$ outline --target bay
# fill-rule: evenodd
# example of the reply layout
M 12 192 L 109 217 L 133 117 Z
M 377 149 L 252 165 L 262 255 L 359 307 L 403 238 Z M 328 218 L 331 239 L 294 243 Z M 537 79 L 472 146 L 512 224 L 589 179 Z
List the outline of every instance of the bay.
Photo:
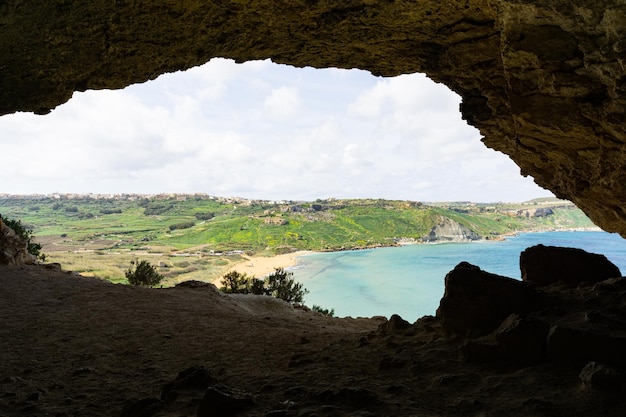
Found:
M 305 303 L 310 306 L 315 305 L 335 310 L 335 316 L 369 317 L 378 315 L 388 317 L 392 314 L 397 314 L 411 322 L 425 315 L 434 315 L 444 291 L 444 276 L 459 263 L 465 261 L 478 266 L 485 271 L 514 278 L 520 279 L 519 253 L 528 247 L 539 244 L 580 248 L 590 252 L 603 254 L 620 268 L 623 274 L 626 270 L 626 241 L 618 235 L 599 231 L 587 232 L 558 232 L 524 233 L 509 237 L 502 241 L 485 241 L 466 243 L 423 244 L 365 250 L 310 254 L 299 257 L 299 264 L 291 270 L 294 274 L 294 278 L 311 292 L 305 296 Z

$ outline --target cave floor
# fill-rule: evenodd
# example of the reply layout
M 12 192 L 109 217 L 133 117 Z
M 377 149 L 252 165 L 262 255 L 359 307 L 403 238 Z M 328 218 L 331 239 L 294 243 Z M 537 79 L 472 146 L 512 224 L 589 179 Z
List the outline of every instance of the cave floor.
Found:
M 622 416 L 626 411 L 626 391 L 622 386 L 607 390 L 592 389 L 582 384 L 578 374 L 586 362 L 561 360 L 524 365 L 504 361 L 466 362 L 459 351 L 463 340 L 442 330 L 437 318 L 425 317 L 411 327 L 395 330 L 383 318 L 330 318 L 265 297 L 223 295 L 208 285 L 198 284 L 166 289 L 145 289 L 113 284 L 36 265 L 0 268 L 0 417 L 19 416 L 271 416 Z M 174 393 L 162 396 L 164 387 L 190 366 L 206 370 L 211 377 L 214 397 L 208 398 L 206 386 L 179 384 Z

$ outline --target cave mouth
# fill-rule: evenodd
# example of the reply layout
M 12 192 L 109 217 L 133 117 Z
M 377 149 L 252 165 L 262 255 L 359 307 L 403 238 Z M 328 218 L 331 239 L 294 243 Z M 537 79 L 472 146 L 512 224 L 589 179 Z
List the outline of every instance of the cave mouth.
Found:
M 461 120 L 459 109 L 460 98 L 446 87 L 418 73 L 390 78 L 375 77 L 363 70 L 297 68 L 264 60 L 238 64 L 228 59 L 213 59 L 207 64 L 181 72 L 164 74 L 155 80 L 117 90 L 101 90 L 75 93 L 71 100 L 44 117 L 21 113 L 0 117 L 0 131 L 17 160 L 31 160 L 27 168 L 5 163 L 0 171 L 17 179 L 5 192 L 49 194 L 55 192 L 95 193 L 100 194 L 127 193 L 197 192 L 258 199 L 377 198 L 429 201 L 469 200 L 474 201 L 522 201 L 551 194 L 520 175 L 518 167 L 505 156 L 483 146 L 478 131 Z

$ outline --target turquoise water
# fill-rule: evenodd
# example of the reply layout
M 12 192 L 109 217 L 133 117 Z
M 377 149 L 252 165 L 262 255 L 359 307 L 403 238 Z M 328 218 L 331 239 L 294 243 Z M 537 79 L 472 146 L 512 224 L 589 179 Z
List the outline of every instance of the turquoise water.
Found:
M 446 274 L 463 260 L 479 266 L 485 271 L 519 279 L 519 255 L 525 248 L 538 244 L 581 248 L 590 252 L 601 253 L 614 263 L 626 274 L 626 241 L 618 235 L 601 232 L 549 232 L 545 233 L 526 233 L 499 241 L 414 245 L 366 250 L 308 254 L 299 258 L 299 265 L 291 270 L 296 280 L 303 283 L 310 292 L 305 298 L 305 303 L 310 306 L 315 304 L 327 309 L 334 308 L 336 316 L 389 316 L 395 313 L 412 322 L 425 315 L 434 315 L 444 291 L 444 279 Z

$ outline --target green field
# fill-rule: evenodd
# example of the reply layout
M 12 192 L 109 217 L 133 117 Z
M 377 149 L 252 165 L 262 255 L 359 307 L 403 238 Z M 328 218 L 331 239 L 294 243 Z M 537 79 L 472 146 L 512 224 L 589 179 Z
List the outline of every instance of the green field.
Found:
M 124 273 L 131 260 L 141 258 L 159 266 L 159 272 L 166 276 L 168 285 L 189 279 L 211 280 L 220 276 L 233 263 L 241 260 L 243 254 L 267 256 L 299 250 L 323 251 L 395 245 L 399 240 L 419 241 L 445 219 L 451 219 L 487 239 L 496 239 L 504 235 L 522 231 L 568 229 L 594 227 L 593 223 L 571 203 L 555 199 L 518 204 L 441 203 L 428 205 L 415 202 L 379 200 L 318 200 L 314 202 L 273 202 L 185 195 L 165 196 L 126 196 L 99 198 L 80 196 L 35 197 L 27 196 L 0 198 L 0 213 L 5 217 L 21 220 L 23 224 L 33 229 L 37 241 L 42 244 L 48 261 L 61 263 L 64 269 L 123 283 Z M 549 209 L 551 214 L 536 217 L 536 209 Z

